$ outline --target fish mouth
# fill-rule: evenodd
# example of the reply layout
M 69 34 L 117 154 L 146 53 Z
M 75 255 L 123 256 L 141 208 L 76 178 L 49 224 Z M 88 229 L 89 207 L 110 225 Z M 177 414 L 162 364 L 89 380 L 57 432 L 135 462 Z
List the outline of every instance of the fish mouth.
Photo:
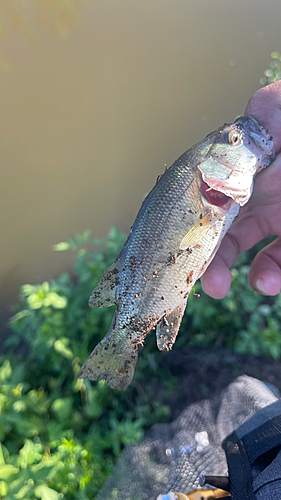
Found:
M 239 129 L 243 128 L 243 132 L 244 138 L 246 134 L 248 134 L 253 143 L 254 148 L 256 149 L 254 152 L 260 160 L 265 166 L 272 162 L 276 156 L 273 144 L 273 138 L 264 127 L 257 122 L 252 116 L 241 116 L 236 119 L 234 123 Z M 264 167 L 262 166 L 258 171 Z
M 202 178 L 200 187 L 200 191 L 202 195 L 206 200 L 206 201 L 212 205 L 222 208 L 229 209 L 231 205 L 232 205 L 237 202 L 235 202 L 232 197 L 228 196 L 224 193 L 211 187 L 210 187 Z
M 273 144 L 273 137 L 271 136 L 264 130 L 265 134 L 257 134 L 253 131 L 249 132 L 249 136 L 250 136 L 258 151 L 260 151 L 260 164 L 255 172 L 257 173 L 267 166 L 275 159 L 276 155 L 275 150 Z
M 272 142 L 273 138 L 272 136 L 266 137 L 265 134 L 258 134 L 253 131 L 249 131 L 249 134 L 257 148 L 264 154 L 271 156 L 272 154 Z
M 253 176 L 248 176 L 245 180 L 245 176 L 243 179 L 245 182 L 244 188 L 243 190 L 239 184 L 239 174 L 236 179 L 236 185 L 232 184 L 222 181 L 218 183 L 214 183 L 209 181 L 203 174 L 202 177 L 200 190 L 203 197 L 211 204 L 224 209 L 225 210 L 229 210 L 233 204 L 237 203 L 241 206 L 243 206 L 248 202 L 253 190 Z M 234 169 L 232 172 L 232 176 L 238 173 Z M 238 186 L 237 184 L 237 180 L 238 178 Z

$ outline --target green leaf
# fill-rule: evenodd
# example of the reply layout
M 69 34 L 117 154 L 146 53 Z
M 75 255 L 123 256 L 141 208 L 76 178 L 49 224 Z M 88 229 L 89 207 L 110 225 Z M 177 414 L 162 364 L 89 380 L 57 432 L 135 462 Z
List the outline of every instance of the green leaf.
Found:
M 14 402 L 12 407 L 15 412 L 22 412 L 26 411 L 26 403 L 24 401 L 20 400 Z
M 73 357 L 73 352 L 67 346 L 69 342 L 70 341 L 66 338 L 62 338 L 55 341 L 54 346 L 55 351 L 56 351 L 64 357 L 68 359 L 72 359 Z
M 28 438 L 25 442 L 25 444 L 21 449 L 19 453 L 18 464 L 21 468 L 27 468 L 27 466 L 36 463 L 40 460 L 42 456 L 40 452 L 39 453 L 40 445 L 36 444 L 30 440 Z
M 70 249 L 70 244 L 67 242 L 61 242 L 55 245 L 53 245 L 54 252 L 55 251 L 65 251 Z
M 50 474 L 51 471 L 54 471 L 55 459 L 56 461 L 55 457 L 51 457 L 53 458 L 47 459 L 43 458 L 39 464 L 32 467 L 33 477 L 34 481 L 36 482 L 46 480 Z
M 31 499 L 32 498 L 31 496 L 34 491 L 34 483 L 32 479 L 30 478 L 29 478 L 22 487 L 18 490 L 16 494 L 14 494 L 14 498 L 18 500 L 18 499 L 23 500 Z
M 71 250 L 75 251 L 77 250 L 79 245 L 77 243 L 76 239 L 72 237 L 70 237 L 68 241 L 69 241 L 69 246 Z
M 6 464 L 5 463 L 5 459 L 3 450 L 3 446 L 4 445 L 0 444 L 0 465 Z
M 35 292 L 35 287 L 32 285 L 28 284 L 21 286 L 21 294 L 25 296 L 29 296 L 31 294 Z
M 23 310 L 17 313 L 13 316 L 10 318 L 9 323 L 12 324 L 17 322 L 26 317 L 30 315 L 30 311 L 26 310 Z
M 1 498 L 6 497 L 6 496 L 8 492 L 8 487 L 5 481 L 0 481 L 0 496 Z
M 12 374 L 12 370 L 11 365 L 9 360 L 5 360 L 0 369 L 0 381 L 3 382 L 10 378 Z
M 49 307 L 47 306 L 51 306 L 55 308 L 56 309 L 62 309 L 66 307 L 67 305 L 67 300 L 66 298 L 61 296 L 54 292 L 50 292 L 44 300 L 44 306 Z
M 9 480 L 11 476 L 17 473 L 18 473 L 19 469 L 16 467 L 10 464 L 3 464 L 1 465 L 0 466 L 0 479 L 3 480 Z
M 52 409 L 53 411 L 56 415 L 59 421 L 64 421 L 68 424 L 67 420 L 70 418 L 73 408 L 73 400 L 72 396 L 67 398 L 59 398 L 54 401 L 52 405 Z
M 36 497 L 41 499 L 42 500 L 57 500 L 61 497 L 59 497 L 59 493 L 53 489 L 50 488 L 46 485 L 39 485 L 35 490 Z
M 43 298 L 38 296 L 38 294 L 36 293 L 32 293 L 34 294 L 29 295 L 27 299 L 28 305 L 29 305 L 31 309 L 40 309 L 43 305 Z

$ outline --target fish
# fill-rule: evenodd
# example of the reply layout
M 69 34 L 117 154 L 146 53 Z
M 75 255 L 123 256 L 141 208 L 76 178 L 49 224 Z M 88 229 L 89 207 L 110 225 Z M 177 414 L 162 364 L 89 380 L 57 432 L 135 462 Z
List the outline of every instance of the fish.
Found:
M 223 238 L 237 215 L 241 206 L 245 205 L 251 197 L 255 175 L 273 161 L 275 155 L 272 137 L 252 116 L 240 116 L 232 123 L 223 125 L 184 153 L 157 180 L 155 185 L 143 202 L 124 246 L 117 258 L 102 277 L 92 293 L 88 303 L 92 307 L 106 307 L 116 304 L 116 311 L 109 331 L 95 348 L 78 373 L 78 378 L 94 380 L 105 380 L 112 389 L 125 390 L 132 381 L 140 347 L 144 345 L 144 339 L 152 329 L 156 329 L 157 346 L 161 350 L 170 350 L 174 344 L 184 313 L 188 297 L 195 283 L 203 274 L 215 255 Z

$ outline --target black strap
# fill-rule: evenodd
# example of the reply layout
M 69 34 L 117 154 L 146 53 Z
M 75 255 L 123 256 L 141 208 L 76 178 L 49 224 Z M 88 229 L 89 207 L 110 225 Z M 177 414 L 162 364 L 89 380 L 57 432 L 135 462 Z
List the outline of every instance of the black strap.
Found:
M 252 484 L 255 471 L 266 467 L 270 456 L 269 451 L 274 449 L 278 450 L 281 446 L 281 399 L 259 411 L 250 419 L 225 439 L 222 445 L 225 451 L 228 463 L 231 495 L 232 500 L 255 500 L 255 497 Z

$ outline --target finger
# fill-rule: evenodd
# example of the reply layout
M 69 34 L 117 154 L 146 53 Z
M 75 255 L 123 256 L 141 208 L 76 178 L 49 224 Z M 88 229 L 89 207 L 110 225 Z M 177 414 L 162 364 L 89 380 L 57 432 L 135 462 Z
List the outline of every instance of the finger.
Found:
M 248 280 L 251 287 L 255 290 L 264 295 L 277 295 L 281 289 L 281 238 L 279 237 L 273 242 L 265 247 L 256 255 L 249 272 Z
M 239 254 L 247 250 L 253 246 L 258 242 L 271 234 L 271 230 L 270 226 L 264 218 L 253 211 L 247 212 L 237 219 L 223 240 L 219 249 L 214 259 L 204 274 L 201 279 L 203 291 L 214 298 L 220 299 L 226 296 L 229 290 L 231 283 L 231 274 L 229 270 L 236 261 Z
M 268 167 L 257 175 L 255 182 L 252 196 L 250 200 L 246 206 L 251 207 L 261 205 L 272 205 L 281 201 L 281 153 L 279 153 L 274 162 Z
M 247 105 L 245 112 L 245 114 L 253 117 L 273 136 L 275 149 L 277 153 L 281 148 L 281 81 L 278 81 L 268 86 L 260 89 L 252 96 Z
M 221 299 L 226 296 L 229 291 L 231 285 L 232 277 L 231 273 L 228 267 L 225 263 L 223 259 L 217 254 L 212 262 L 204 274 L 201 278 L 202 289 L 205 293 L 213 298 L 217 299 Z
M 281 159 L 280 155 L 271 167 L 271 172 L 267 171 L 259 175 L 256 184 L 253 197 L 252 206 L 257 206 L 257 210 L 247 208 L 247 211 L 240 217 L 236 221 L 229 232 L 225 237 L 214 259 L 201 279 L 203 290 L 208 294 L 214 298 L 222 298 L 228 293 L 231 283 L 231 274 L 229 269 L 237 259 L 239 253 L 249 249 L 259 241 L 272 233 L 272 225 L 267 222 L 258 208 L 260 204 L 266 205 L 278 202 L 280 190 L 276 184 L 281 178 L 279 174 L 281 167 Z M 267 129 L 274 139 L 275 150 L 278 152 L 281 148 L 281 83 L 280 81 L 259 90 L 253 95 L 248 104 L 245 113 L 254 117 Z

